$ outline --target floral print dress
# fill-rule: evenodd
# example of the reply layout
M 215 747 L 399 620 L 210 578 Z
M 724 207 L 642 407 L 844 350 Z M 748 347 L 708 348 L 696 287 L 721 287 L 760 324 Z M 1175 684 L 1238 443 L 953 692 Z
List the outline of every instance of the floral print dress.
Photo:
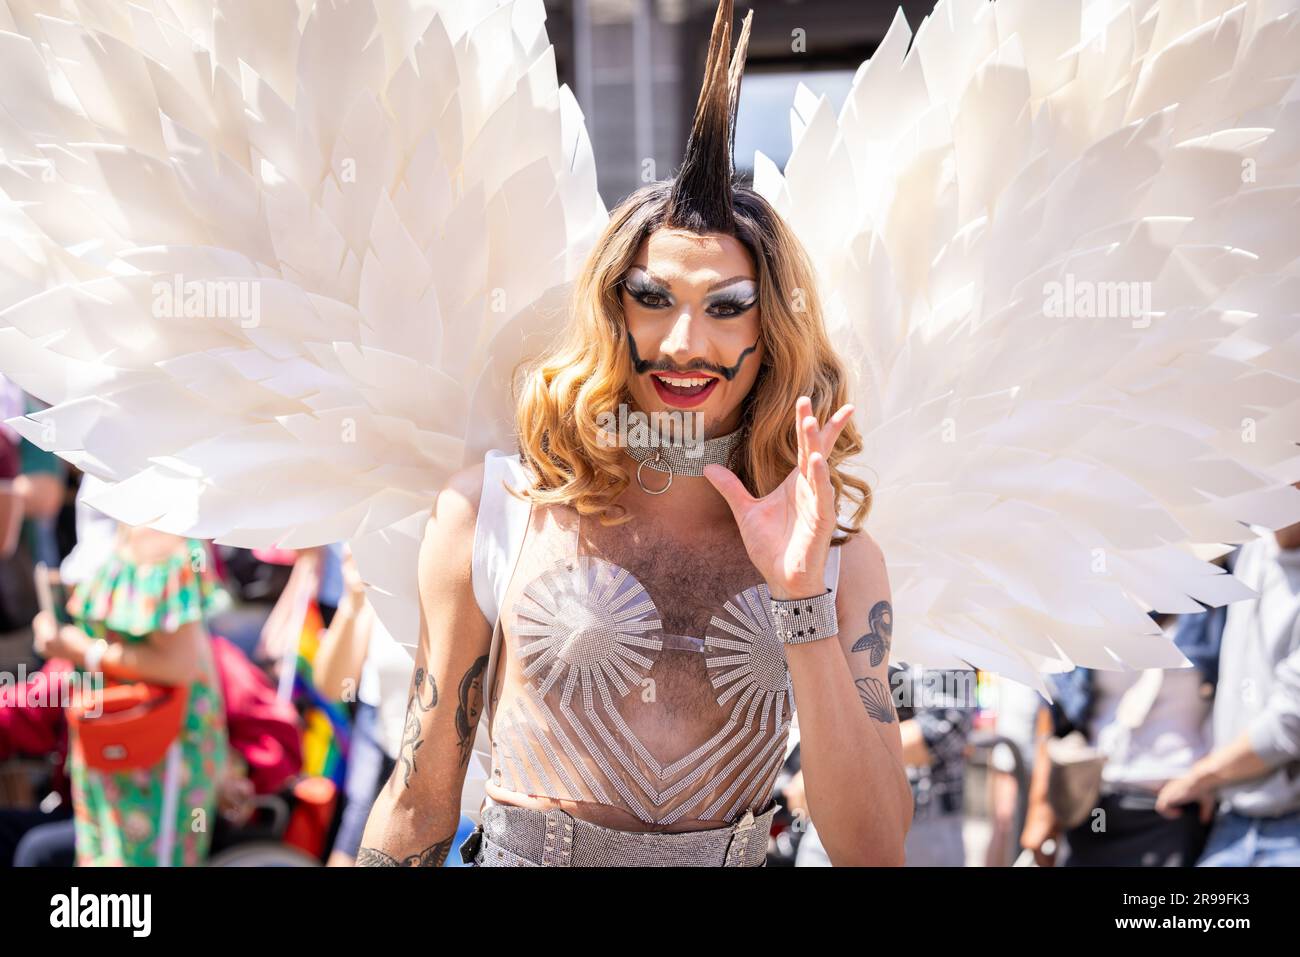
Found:
M 196 866 L 205 860 L 215 819 L 218 787 L 227 762 L 228 738 L 219 681 L 211 655 L 206 653 L 200 672 L 191 684 L 181 735 L 180 782 L 171 859 L 158 861 L 159 829 L 163 812 L 166 760 L 151 768 L 122 772 L 105 772 L 86 766 L 75 747 L 69 753 L 77 864 L 81 866 Z M 162 561 L 136 564 L 115 553 L 91 578 L 77 586 L 69 600 L 67 610 L 88 635 L 110 641 L 141 642 L 154 632 L 173 632 L 224 608 L 231 599 L 210 569 L 209 555 L 202 541 L 187 540 L 188 548 Z

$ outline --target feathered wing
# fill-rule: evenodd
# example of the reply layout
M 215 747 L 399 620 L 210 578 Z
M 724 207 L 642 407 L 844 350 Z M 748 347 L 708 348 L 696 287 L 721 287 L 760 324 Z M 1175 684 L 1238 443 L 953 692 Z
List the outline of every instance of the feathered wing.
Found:
M 0 5 L 0 262 L 0 371 L 54 407 L 14 424 L 27 437 L 113 485 L 90 503 L 120 520 L 236 545 L 301 547 L 348 539 L 381 617 L 396 640 L 412 649 L 417 639 L 416 558 L 424 523 L 439 488 L 452 472 L 511 441 L 510 379 L 515 362 L 543 344 L 562 317 L 567 287 L 606 220 L 582 113 L 567 88 L 558 85 L 541 0 L 435 0 L 431 3 L 156 0 L 146 6 L 51 0 L 11 0 Z
M 894 656 L 931 667 L 979 666 L 1043 689 L 1040 674 L 1072 667 L 1177 666 L 1185 659 L 1152 625 L 1144 611 L 1185 612 L 1250 596 L 1245 586 L 1196 556 L 1255 536 L 1244 522 L 1276 529 L 1299 519 L 1300 437 L 1300 229 L 1300 18 L 1293 2 L 1149 0 L 1053 3 L 959 0 L 939 4 L 913 38 L 900 12 L 874 57 L 860 67 L 840 116 L 801 88 L 791 116 L 796 146 L 783 174 L 758 155 L 754 185 L 791 222 L 817 268 L 832 337 L 854 370 L 865 449 L 853 464 L 875 488 L 868 528 L 888 556 L 895 598 Z

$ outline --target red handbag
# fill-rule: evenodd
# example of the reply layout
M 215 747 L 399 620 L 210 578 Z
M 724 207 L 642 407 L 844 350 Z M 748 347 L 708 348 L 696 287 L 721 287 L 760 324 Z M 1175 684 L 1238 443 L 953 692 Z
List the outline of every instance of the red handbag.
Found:
M 80 692 L 66 712 L 73 743 L 87 766 L 103 771 L 115 772 L 155 767 L 163 761 L 169 747 L 179 736 L 185 716 L 189 693 L 188 686 L 162 686 L 142 682 L 109 684 L 98 690 Z

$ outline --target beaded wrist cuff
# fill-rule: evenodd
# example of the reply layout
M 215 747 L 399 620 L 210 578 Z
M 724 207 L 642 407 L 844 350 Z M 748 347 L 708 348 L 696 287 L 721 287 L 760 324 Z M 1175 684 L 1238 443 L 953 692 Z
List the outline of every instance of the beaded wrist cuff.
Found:
M 771 614 L 778 639 L 785 644 L 805 643 L 833 636 L 838 633 L 838 623 L 836 611 L 835 592 L 829 589 L 823 594 L 815 597 L 795 600 L 782 600 L 772 599 L 770 604 Z

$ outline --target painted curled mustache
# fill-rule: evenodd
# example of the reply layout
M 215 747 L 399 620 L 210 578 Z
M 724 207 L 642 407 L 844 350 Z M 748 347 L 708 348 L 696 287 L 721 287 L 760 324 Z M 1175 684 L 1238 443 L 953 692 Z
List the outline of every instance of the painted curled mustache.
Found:
M 639 374 L 650 372 L 681 373 L 692 371 L 704 371 L 711 372 L 730 381 L 738 374 L 746 358 L 756 351 L 758 342 L 742 351 L 736 362 L 731 366 L 720 366 L 702 359 L 692 361 L 685 369 L 680 369 L 666 359 L 652 361 L 641 358 L 636 343 L 630 332 L 625 330 L 634 369 Z

